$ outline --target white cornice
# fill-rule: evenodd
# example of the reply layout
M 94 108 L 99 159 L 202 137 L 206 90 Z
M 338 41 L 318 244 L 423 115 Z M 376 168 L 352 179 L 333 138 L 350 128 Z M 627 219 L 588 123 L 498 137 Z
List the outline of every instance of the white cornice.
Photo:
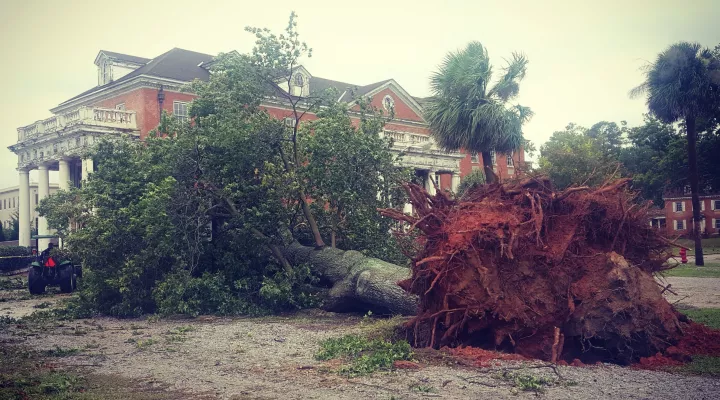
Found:
M 663 200 L 692 200 L 691 196 L 677 196 L 675 197 L 663 197 Z M 713 195 L 701 195 L 700 194 L 699 199 L 716 199 L 720 200 L 720 194 L 715 194 Z
M 139 88 L 150 88 L 157 89 L 162 83 L 164 91 L 182 92 L 182 88 L 191 82 L 174 80 L 167 78 L 163 78 L 147 75 L 139 75 L 116 85 L 94 91 L 80 97 L 65 102 L 49 110 L 54 114 L 59 114 L 77 107 L 117 96 Z

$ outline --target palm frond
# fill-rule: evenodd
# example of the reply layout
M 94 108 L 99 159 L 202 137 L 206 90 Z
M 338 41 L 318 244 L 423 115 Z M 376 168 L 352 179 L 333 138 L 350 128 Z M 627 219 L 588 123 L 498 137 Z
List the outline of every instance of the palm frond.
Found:
M 654 62 L 644 71 L 645 81 L 639 86 L 630 91 L 630 96 L 635 98 L 645 94 L 650 113 L 667 123 L 673 122 L 691 115 L 699 115 L 709 111 L 718 106 L 716 96 L 718 84 L 715 77 L 720 75 L 720 61 L 711 50 L 702 48 L 699 43 L 680 42 L 672 45 L 659 54 Z
M 506 102 L 519 94 L 519 82 L 524 78 L 528 61 L 524 54 L 514 53 L 503 70 L 503 75 L 498 82 L 489 89 L 493 71 L 486 48 L 480 42 L 471 42 L 464 49 L 448 54 L 430 80 L 433 95 L 425 107 L 425 116 L 430 125 L 432 136 L 443 149 L 453 151 L 462 149 L 474 152 L 479 152 L 493 150 L 507 152 L 518 148 L 523 144 L 522 126 L 532 115 L 530 108 L 519 106 L 507 106 Z

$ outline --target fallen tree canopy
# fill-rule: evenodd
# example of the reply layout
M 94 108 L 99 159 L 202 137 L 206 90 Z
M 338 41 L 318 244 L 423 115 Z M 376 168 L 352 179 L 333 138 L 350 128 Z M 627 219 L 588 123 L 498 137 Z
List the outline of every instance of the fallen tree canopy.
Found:
M 521 182 L 482 185 L 458 201 L 442 191 L 430 196 L 422 187 L 412 184 L 405 185 L 415 212 L 412 216 L 393 209 L 380 210 L 383 215 L 402 221 L 421 231 L 423 248 L 412 261 L 412 277 L 399 283 L 406 291 L 419 297 L 419 313 L 409 324 L 409 337 L 415 346 L 443 347 L 474 346 L 507 351 L 554 362 L 578 358 L 585 362 L 603 361 L 627 364 L 666 350 L 681 338 L 685 324 L 678 320 L 679 315 L 662 296 L 662 289 L 652 275 L 666 268 L 668 242 L 647 224 L 647 205 L 638 205 L 626 187 L 627 180 L 620 180 L 595 188 L 573 188 L 556 193 L 546 178 L 532 178 Z

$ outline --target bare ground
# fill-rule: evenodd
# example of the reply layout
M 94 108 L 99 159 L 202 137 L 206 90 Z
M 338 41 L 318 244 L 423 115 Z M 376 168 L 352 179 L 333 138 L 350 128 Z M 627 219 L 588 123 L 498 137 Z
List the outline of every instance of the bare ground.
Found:
M 421 351 L 417 357 L 423 367 L 418 370 L 399 370 L 358 378 L 347 379 L 331 371 L 337 363 L 316 361 L 313 356 L 320 340 L 356 331 L 362 323 L 361 318 L 318 311 L 309 311 L 285 317 L 261 318 L 226 318 L 204 317 L 194 319 L 164 320 L 99 318 L 66 322 L 53 322 L 41 329 L 12 325 L 0 326 L 0 342 L 28 346 L 39 350 L 78 349 L 78 354 L 53 360 L 69 369 L 90 371 L 101 376 L 113 376 L 136 385 L 183 393 L 182 398 L 255 399 L 416 399 L 434 397 L 451 399 L 468 398 L 535 398 L 537 393 L 520 391 L 502 374 L 508 372 L 556 380 L 540 397 L 551 399 L 715 399 L 720 389 L 720 379 L 641 370 L 610 365 L 583 367 L 557 367 L 560 377 L 551 369 L 532 362 L 504 362 L 489 368 L 478 368 L 456 365 L 454 361 L 435 351 Z M 27 298 L 22 290 L 0 291 L 1 307 L 9 307 L 10 316 L 18 317 L 24 312 L 38 311 L 33 306 L 49 301 L 53 297 Z M 716 292 L 719 279 L 703 278 L 670 278 L 679 293 L 688 292 Z M 710 304 L 702 297 L 694 297 L 699 301 L 698 305 Z
M 661 280 L 664 285 L 671 284 L 671 290 L 677 294 L 666 291 L 665 294 L 668 301 L 672 303 L 676 303 L 681 308 L 720 308 L 720 278 L 673 277 L 667 277 Z

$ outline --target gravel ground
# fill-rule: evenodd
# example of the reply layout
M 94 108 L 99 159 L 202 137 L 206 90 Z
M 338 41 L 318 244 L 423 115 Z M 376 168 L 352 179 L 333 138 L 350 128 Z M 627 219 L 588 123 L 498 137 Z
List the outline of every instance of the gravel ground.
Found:
M 123 320 L 104 318 L 74 321 L 34 332 L 16 328 L 0 332 L 0 340 L 45 350 L 79 348 L 79 355 L 56 359 L 62 364 L 114 376 L 122 376 L 140 384 L 157 385 L 171 389 L 224 399 L 414 399 L 437 397 L 450 399 L 473 398 L 534 398 L 538 394 L 518 391 L 500 375 L 506 371 L 559 380 L 539 396 L 554 399 L 715 399 L 720 391 L 720 379 L 678 375 L 608 365 L 587 367 L 557 367 L 562 380 L 551 369 L 536 363 L 506 363 L 485 369 L 448 365 L 436 351 L 433 358 L 424 353 L 418 356 L 422 369 L 379 373 L 367 377 L 348 379 L 327 371 L 334 364 L 318 362 L 313 358 L 319 340 L 348 333 L 358 328 L 360 319 L 318 311 L 313 311 L 285 318 L 245 319 L 203 318 L 171 321 Z
M 666 291 L 665 294 L 668 301 L 672 303 L 678 303 L 678 306 L 704 308 L 720 308 L 720 278 L 705 278 L 683 277 L 666 277 L 661 282 L 672 285 L 670 289 L 678 295 L 676 295 Z
M 313 358 L 320 340 L 358 330 L 361 318 L 310 310 L 289 317 L 257 318 L 225 318 L 203 317 L 195 319 L 158 321 L 100 318 L 52 324 L 42 329 L 30 330 L 26 327 L 0 326 L 0 341 L 28 346 L 42 350 L 79 348 L 79 354 L 52 360 L 68 367 L 110 376 L 121 376 L 142 385 L 193 393 L 202 398 L 235 399 L 416 399 L 434 397 L 451 399 L 472 398 L 533 398 L 539 396 L 551 399 L 720 399 L 720 379 L 632 369 L 609 365 L 585 367 L 558 367 L 556 371 L 536 363 L 501 363 L 490 368 L 476 368 L 450 364 L 439 352 L 423 351 L 417 357 L 422 367 L 418 370 L 400 370 L 359 378 L 348 379 L 328 371 L 337 365 L 330 362 L 319 362 Z M 690 278 L 668 277 L 667 281 L 678 296 L 669 294 L 669 301 L 693 307 L 720 307 L 720 278 Z M 54 303 L 67 295 L 52 294 L 39 297 L 28 297 L 23 290 L 0 290 L 0 316 L 22 317 Z M 508 372 L 550 378 L 555 382 L 541 394 L 519 391 L 502 374 Z

